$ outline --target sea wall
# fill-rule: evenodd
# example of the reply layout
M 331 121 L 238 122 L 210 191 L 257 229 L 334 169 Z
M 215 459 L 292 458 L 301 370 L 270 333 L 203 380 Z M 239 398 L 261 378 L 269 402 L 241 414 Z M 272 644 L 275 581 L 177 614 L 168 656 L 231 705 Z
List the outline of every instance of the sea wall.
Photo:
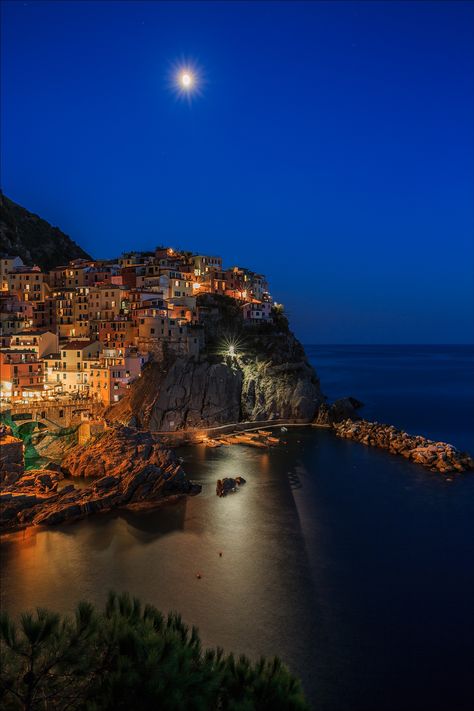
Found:
M 345 419 L 332 425 L 335 432 L 339 437 L 353 440 L 366 445 L 380 448 L 401 456 L 423 466 L 431 471 L 447 474 L 466 471 L 474 469 L 474 461 L 469 454 L 460 451 L 448 443 L 432 441 L 422 436 L 411 435 L 392 426 L 364 420 Z

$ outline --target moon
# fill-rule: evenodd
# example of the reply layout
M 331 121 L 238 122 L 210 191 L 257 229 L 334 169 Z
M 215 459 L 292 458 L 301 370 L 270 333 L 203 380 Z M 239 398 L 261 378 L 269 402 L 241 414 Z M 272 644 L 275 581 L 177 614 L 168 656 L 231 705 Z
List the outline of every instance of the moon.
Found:
M 194 78 L 192 74 L 188 71 L 182 71 L 179 77 L 179 82 L 182 88 L 186 90 L 188 90 L 192 88 L 194 82 Z

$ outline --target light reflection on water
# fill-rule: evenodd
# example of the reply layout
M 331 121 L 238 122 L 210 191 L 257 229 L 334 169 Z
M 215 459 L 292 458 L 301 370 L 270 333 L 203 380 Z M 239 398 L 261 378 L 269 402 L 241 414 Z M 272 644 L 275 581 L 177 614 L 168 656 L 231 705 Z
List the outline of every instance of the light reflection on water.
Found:
M 2 589 L 3 605 L 15 612 L 34 605 L 52 606 L 68 611 L 80 596 L 102 603 L 109 589 L 128 590 L 166 610 L 179 608 L 186 620 L 200 626 L 205 644 L 219 645 L 255 656 L 279 652 L 281 639 L 285 640 L 285 648 L 293 650 L 292 656 L 305 652 L 299 635 L 293 630 L 302 625 L 301 604 L 286 606 L 282 602 L 304 595 L 300 587 L 308 587 L 306 607 L 310 606 L 310 575 L 299 529 L 297 513 L 285 475 L 270 465 L 279 458 L 277 453 L 259 453 L 241 446 L 208 450 L 201 446 L 184 452 L 186 470 L 204 487 L 201 495 L 151 512 L 143 513 L 128 511 L 96 517 L 88 521 L 39 532 L 26 531 L 4 539 L 3 548 L 4 584 Z M 235 494 L 224 499 L 216 498 L 215 485 L 217 478 L 244 475 L 248 483 Z M 203 575 L 199 581 L 195 576 L 198 571 Z
M 469 628 L 474 587 L 471 564 L 473 559 L 474 477 L 460 478 L 451 485 L 407 461 L 336 438 L 327 431 L 304 429 L 286 433 L 288 444 L 265 452 L 241 446 L 206 449 L 200 446 L 183 450 L 184 467 L 190 476 L 204 486 L 201 495 L 153 511 L 107 514 L 56 529 L 17 534 L 4 540 L 2 602 L 13 613 L 39 604 L 69 611 L 80 596 L 102 604 L 109 589 L 127 590 L 165 610 L 176 609 L 200 628 L 204 643 L 256 656 L 278 654 L 301 676 L 318 711 L 400 710 L 409 693 L 410 711 L 447 708 L 468 709 L 469 659 L 474 650 Z M 241 474 L 248 483 L 224 500 L 215 496 L 216 479 Z M 449 604 L 455 590 L 456 604 Z

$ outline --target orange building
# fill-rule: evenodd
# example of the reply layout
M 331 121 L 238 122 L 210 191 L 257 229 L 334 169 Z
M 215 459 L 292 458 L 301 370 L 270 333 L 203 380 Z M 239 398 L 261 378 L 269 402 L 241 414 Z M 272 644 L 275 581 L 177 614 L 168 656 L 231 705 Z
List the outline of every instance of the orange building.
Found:
M 31 396 L 32 393 L 39 393 L 43 388 L 43 368 L 42 363 L 38 360 L 36 352 L 31 349 L 21 349 L 15 350 L 9 349 L 0 350 L 0 387 L 2 399 L 13 400 Z
M 125 394 L 130 387 L 131 383 L 140 375 L 142 367 L 146 361 L 146 357 L 137 353 L 118 355 L 116 351 L 104 351 L 99 363 L 92 365 L 89 374 L 89 395 L 98 400 L 107 406 L 119 401 Z
M 98 322 L 98 340 L 103 344 L 104 348 L 121 350 L 122 351 L 134 345 L 135 339 L 138 335 L 138 328 L 130 318 L 124 317 L 118 317 L 114 319 Z

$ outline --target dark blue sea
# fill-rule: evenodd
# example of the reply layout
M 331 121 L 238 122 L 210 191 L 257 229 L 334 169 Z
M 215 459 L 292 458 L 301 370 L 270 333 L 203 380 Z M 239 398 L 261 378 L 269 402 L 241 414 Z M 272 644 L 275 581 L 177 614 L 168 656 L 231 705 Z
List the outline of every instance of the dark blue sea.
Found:
M 415 434 L 423 434 L 435 440 L 448 441 L 460 448 L 474 452 L 474 346 L 391 345 L 373 346 L 305 346 L 307 354 L 318 373 L 324 393 L 332 400 L 351 394 L 366 404 L 361 413 L 365 418 L 393 424 Z
M 2 546 L 2 605 L 14 613 L 37 604 L 70 611 L 79 597 L 103 603 L 108 589 L 127 590 L 164 609 L 179 609 L 186 620 L 199 626 L 203 642 L 252 656 L 278 654 L 302 680 L 315 711 L 472 711 L 474 704 L 474 474 L 461 475 L 451 482 L 401 458 L 334 437 L 329 431 L 300 428 L 281 434 L 282 444 L 267 452 L 240 446 L 211 449 L 196 445 L 182 450 L 186 472 L 204 486 L 201 495 L 149 513 L 121 512 L 42 532 L 27 531 L 4 539 Z M 474 451 L 474 348 L 445 346 L 311 346 L 306 349 L 330 399 L 351 394 L 366 403 L 362 415 Z M 215 496 L 215 479 L 240 474 L 248 480 L 238 493 L 221 500 Z

